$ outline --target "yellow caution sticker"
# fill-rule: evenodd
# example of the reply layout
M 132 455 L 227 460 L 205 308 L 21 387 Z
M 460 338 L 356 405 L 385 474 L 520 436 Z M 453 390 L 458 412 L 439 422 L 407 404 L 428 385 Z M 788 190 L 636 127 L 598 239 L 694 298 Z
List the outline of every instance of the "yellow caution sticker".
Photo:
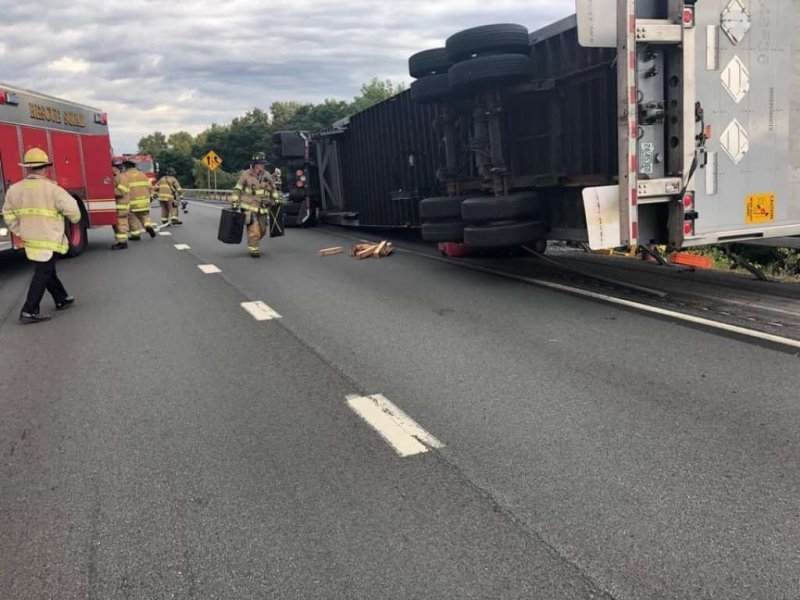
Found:
M 747 196 L 746 203 L 746 223 L 758 223 L 771 222 L 775 220 L 775 194 L 765 193 L 767 194 L 756 194 Z

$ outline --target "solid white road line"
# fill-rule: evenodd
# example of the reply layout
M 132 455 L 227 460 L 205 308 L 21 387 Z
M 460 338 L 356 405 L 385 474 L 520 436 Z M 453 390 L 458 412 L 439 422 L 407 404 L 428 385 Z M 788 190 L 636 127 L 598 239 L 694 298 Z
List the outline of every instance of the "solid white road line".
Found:
M 172 234 L 170 232 L 160 231 L 158 233 L 159 236 L 171 236 Z
M 398 252 L 410 254 L 480 272 L 491 274 L 507 279 L 519 281 L 540 287 L 556 290 L 567 293 L 649 313 L 664 316 L 718 330 L 794 348 L 800 349 L 800 340 L 780 336 L 675 311 L 661 308 L 608 295 L 552 282 L 504 272 L 480 265 L 464 263 L 449 259 L 435 256 L 409 249 L 395 248 Z
M 175 244 L 174 247 L 178 250 L 187 250 L 191 248 L 189 245 L 185 244 Z
M 240 304 L 252 317 L 258 321 L 264 321 L 282 318 L 280 314 L 260 300 L 254 302 L 244 302 Z
M 432 448 L 441 448 L 445 445 L 425 430 L 404 412 L 382 395 L 378 394 L 370 396 L 347 395 L 347 405 L 370 425 L 401 457 L 410 456 L 427 452 Z
M 203 273 L 208 274 L 220 273 L 222 271 L 218 267 L 212 264 L 205 264 L 203 265 L 198 265 L 198 267 Z

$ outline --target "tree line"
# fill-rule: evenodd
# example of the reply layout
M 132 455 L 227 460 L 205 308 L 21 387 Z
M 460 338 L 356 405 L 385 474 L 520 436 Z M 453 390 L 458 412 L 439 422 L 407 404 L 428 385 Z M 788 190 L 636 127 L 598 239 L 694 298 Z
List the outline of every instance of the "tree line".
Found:
M 286 130 L 302 130 L 314 132 L 329 128 L 334 122 L 366 109 L 404 90 L 405 84 L 375 78 L 362 86 L 360 93 L 350 102 L 333 99 L 326 99 L 318 104 L 283 101 L 272 102 L 267 111 L 257 107 L 225 124 L 213 124 L 195 136 L 183 130 L 166 135 L 158 130 L 141 138 L 138 143 L 138 152 L 152 155 L 162 171 L 169 167 L 174 168 L 182 185 L 186 187 L 205 188 L 207 184 L 207 169 L 200 160 L 209 150 L 213 150 L 224 159 L 224 169 L 217 170 L 217 184 L 219 188 L 233 187 L 239 171 L 247 167 L 253 154 L 260 151 L 271 157 L 273 133 Z

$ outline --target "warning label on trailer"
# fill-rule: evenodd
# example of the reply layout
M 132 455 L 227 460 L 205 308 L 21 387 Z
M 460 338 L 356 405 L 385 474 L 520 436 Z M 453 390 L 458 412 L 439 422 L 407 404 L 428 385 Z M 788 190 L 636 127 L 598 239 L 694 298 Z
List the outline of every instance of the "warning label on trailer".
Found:
M 771 222 L 775 220 L 775 194 L 755 194 L 747 196 L 746 203 L 746 223 L 758 223 Z

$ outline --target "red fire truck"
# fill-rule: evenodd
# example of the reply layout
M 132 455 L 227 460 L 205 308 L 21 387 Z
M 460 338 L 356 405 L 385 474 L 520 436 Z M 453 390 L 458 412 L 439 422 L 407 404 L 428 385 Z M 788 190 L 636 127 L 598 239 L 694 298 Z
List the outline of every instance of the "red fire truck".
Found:
M 138 170 L 145 174 L 153 185 L 154 185 L 157 179 L 157 172 L 158 168 L 157 163 L 155 163 L 152 156 L 148 154 L 124 154 L 116 158 L 123 160 L 130 160 L 135 164 Z
M 47 152 L 53 163 L 48 175 L 78 200 L 83 219 L 77 225 L 65 224 L 70 245 L 70 255 L 75 256 L 83 252 L 87 243 L 87 228 L 116 224 L 116 216 L 111 159 L 112 153 L 109 136 L 106 113 L 98 109 L 0 83 L 0 252 L 20 246 L 20 241 L 11 235 L 1 217 L 1 211 L 7 187 L 26 176 L 20 164 L 25 151 L 33 147 L 39 147 Z

